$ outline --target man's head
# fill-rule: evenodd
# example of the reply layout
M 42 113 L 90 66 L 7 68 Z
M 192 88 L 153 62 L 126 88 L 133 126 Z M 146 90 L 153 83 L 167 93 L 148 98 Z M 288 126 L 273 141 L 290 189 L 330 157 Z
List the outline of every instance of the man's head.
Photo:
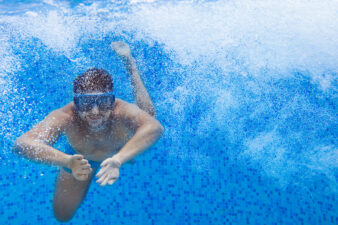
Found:
M 73 84 L 73 89 L 75 94 L 89 93 L 96 92 L 101 92 L 103 93 L 108 92 L 112 92 L 113 90 L 113 81 L 110 74 L 105 70 L 102 69 L 92 68 L 86 71 L 79 76 L 77 76 Z
M 95 129 L 99 129 L 103 127 L 106 123 L 109 117 L 114 104 L 115 97 L 113 93 L 113 81 L 110 75 L 106 70 L 93 68 L 88 70 L 76 78 L 74 82 L 74 102 L 78 113 L 81 119 L 88 123 L 90 128 Z

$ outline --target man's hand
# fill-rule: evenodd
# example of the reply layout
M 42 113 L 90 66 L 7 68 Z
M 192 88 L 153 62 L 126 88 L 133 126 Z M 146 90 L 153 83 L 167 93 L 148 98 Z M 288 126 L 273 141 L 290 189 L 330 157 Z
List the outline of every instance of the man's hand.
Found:
M 102 186 L 106 185 L 107 183 L 110 185 L 111 185 L 118 179 L 119 175 L 119 169 L 121 165 L 121 162 L 115 158 L 113 157 L 112 157 L 103 161 L 100 166 L 101 166 L 101 169 L 96 176 L 98 178 L 97 183 L 98 183 Z
M 72 174 L 74 178 L 80 181 L 84 181 L 87 180 L 89 175 L 92 171 L 92 169 L 89 163 L 88 164 L 88 160 L 84 159 L 84 157 L 83 156 L 79 154 L 74 154 L 69 160 L 68 167 L 72 170 Z
M 132 56 L 131 53 L 131 51 L 128 45 L 124 42 L 118 41 L 120 42 L 112 42 L 110 46 L 111 46 L 111 47 L 116 53 L 117 54 L 121 57 L 124 58 L 128 58 Z

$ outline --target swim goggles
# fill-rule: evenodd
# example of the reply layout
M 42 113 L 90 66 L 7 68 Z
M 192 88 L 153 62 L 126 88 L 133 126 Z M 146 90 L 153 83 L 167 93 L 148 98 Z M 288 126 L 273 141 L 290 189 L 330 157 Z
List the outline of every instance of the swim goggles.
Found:
M 96 94 L 75 94 L 74 97 L 74 103 L 78 111 L 90 111 L 96 105 L 99 109 L 103 111 L 110 110 L 113 108 L 115 100 L 115 94 L 111 92 L 112 93 Z

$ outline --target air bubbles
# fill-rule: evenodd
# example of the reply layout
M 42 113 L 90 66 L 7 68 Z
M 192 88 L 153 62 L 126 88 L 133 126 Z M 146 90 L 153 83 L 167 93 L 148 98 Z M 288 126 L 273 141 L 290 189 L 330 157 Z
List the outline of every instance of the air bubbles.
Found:
M 39 94 L 34 96 L 34 86 L 27 85 L 27 92 L 17 87 L 15 81 L 44 84 L 46 80 L 54 82 L 55 72 L 39 77 L 23 72 L 41 72 L 63 70 L 67 72 L 90 65 L 106 65 L 112 63 L 109 58 L 91 59 L 101 47 L 99 42 L 108 42 L 112 39 L 123 39 L 130 43 L 143 63 L 138 64 L 140 70 L 147 71 L 150 66 L 156 73 L 165 67 L 166 72 L 158 72 L 157 82 L 165 83 L 159 91 L 150 79 L 147 84 L 151 89 L 159 115 L 164 112 L 168 127 L 166 132 L 174 142 L 181 143 L 182 148 L 171 152 L 189 158 L 187 151 L 194 140 L 194 152 L 191 156 L 197 170 L 209 169 L 213 159 L 202 152 L 217 151 L 225 146 L 242 146 L 242 156 L 260 164 L 265 174 L 276 178 L 285 186 L 301 167 L 298 163 L 301 158 L 304 167 L 312 167 L 314 171 L 323 171 L 330 176 L 335 168 L 336 148 L 323 141 L 330 142 L 329 132 L 322 131 L 336 124 L 336 117 L 330 105 L 335 100 L 320 93 L 333 90 L 337 71 L 338 47 L 336 39 L 338 35 L 336 14 L 338 7 L 336 1 L 322 0 L 305 1 L 301 0 L 287 1 L 264 0 L 260 1 L 245 0 L 241 1 L 166 1 L 132 0 L 125 4 L 115 1 L 100 1 L 90 4 L 79 4 L 72 7 L 59 1 L 45 0 L 41 7 L 30 8 L 17 14 L 1 15 L 0 20 L 5 22 L 0 31 L 0 95 L 2 102 L 1 125 L 4 129 L 1 133 L 7 145 L 41 119 L 47 110 L 46 103 L 56 107 L 59 103 L 50 101 L 61 85 L 55 82 L 49 88 L 50 95 Z M 328 104 L 320 103 L 318 96 L 328 100 Z M 152 48 L 156 50 L 149 55 L 143 54 Z M 158 56 L 158 63 L 149 64 Z M 233 148 L 228 151 L 235 152 L 240 150 Z M 66 78 L 72 78 L 72 73 Z M 19 105 L 15 110 L 13 105 Z M 213 150 L 214 145 L 219 149 Z
M 131 0 L 130 2 L 131 4 L 142 3 L 152 3 L 156 1 L 157 0 Z
M 29 11 L 25 13 L 25 15 L 33 17 L 37 17 L 39 15 L 35 12 Z

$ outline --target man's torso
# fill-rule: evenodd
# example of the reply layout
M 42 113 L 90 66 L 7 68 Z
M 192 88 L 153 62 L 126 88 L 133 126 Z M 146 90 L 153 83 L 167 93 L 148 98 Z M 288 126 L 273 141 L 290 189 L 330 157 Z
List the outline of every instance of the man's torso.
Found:
M 64 131 L 64 133 L 70 145 L 78 154 L 82 154 L 86 159 L 96 161 L 101 161 L 116 154 L 126 143 L 133 135 L 133 131 L 122 121 L 111 118 L 106 131 L 99 133 L 95 134 L 91 133 L 87 128 L 79 123 L 80 118 L 76 117 L 74 108 L 73 104 L 69 104 L 64 107 L 67 113 L 72 117 L 71 123 L 69 123 Z

